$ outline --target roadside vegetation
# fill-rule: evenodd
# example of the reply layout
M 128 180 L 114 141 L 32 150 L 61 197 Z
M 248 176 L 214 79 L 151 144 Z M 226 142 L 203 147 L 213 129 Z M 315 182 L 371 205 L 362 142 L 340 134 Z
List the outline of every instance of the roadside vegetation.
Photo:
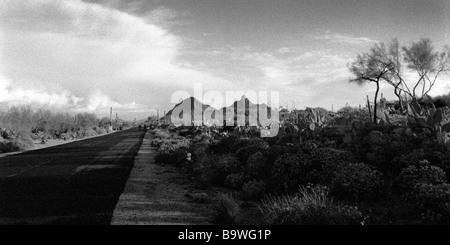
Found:
M 108 118 L 98 119 L 94 114 L 88 113 L 82 113 L 74 115 L 52 111 L 47 109 L 33 109 L 29 106 L 22 106 L 18 107 L 12 107 L 4 112 L 0 113 L 0 153 L 10 152 L 24 150 L 30 148 L 36 143 L 44 144 L 49 140 L 68 140 L 79 139 L 107 133 L 109 129 L 110 121 Z
M 259 127 L 177 127 L 165 125 L 155 130 L 154 145 L 160 149 L 155 161 L 160 164 L 173 164 L 192 176 L 199 186 L 217 194 L 210 200 L 216 204 L 216 222 L 220 224 L 346 224 L 350 225 L 375 224 L 450 224 L 450 142 L 449 138 L 450 120 L 449 95 L 431 98 L 428 94 L 440 75 L 450 71 L 450 50 L 435 51 L 430 40 L 423 39 L 402 48 L 396 39 L 388 44 L 378 43 L 368 52 L 360 54 L 351 65 L 350 70 L 355 77 L 350 81 L 360 84 L 371 83 L 376 85 L 375 99 L 364 108 L 345 107 L 334 113 L 321 109 L 308 108 L 300 113 L 286 111 L 287 115 L 281 122 L 280 134 L 273 138 L 259 138 Z M 389 83 L 398 99 L 391 103 L 378 96 L 380 83 Z M 420 78 L 416 81 L 407 81 L 403 72 L 406 68 L 417 73 Z M 295 121 L 289 120 L 289 115 L 294 115 Z

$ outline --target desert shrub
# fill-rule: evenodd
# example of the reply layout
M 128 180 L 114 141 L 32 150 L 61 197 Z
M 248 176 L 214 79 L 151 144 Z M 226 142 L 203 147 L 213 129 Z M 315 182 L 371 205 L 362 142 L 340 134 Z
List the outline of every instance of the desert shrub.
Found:
M 315 187 L 313 188 L 301 188 L 298 194 L 290 196 L 272 197 L 270 196 L 265 198 L 262 205 L 261 210 L 264 215 L 265 223 L 271 225 L 360 225 L 363 221 L 363 217 L 356 207 L 345 206 L 335 202 L 330 198 L 327 190 L 323 187 Z
M 326 147 L 324 148 L 317 148 L 311 151 L 312 167 L 308 170 L 308 174 L 307 176 L 308 182 L 313 183 L 324 185 L 329 185 L 333 178 L 335 173 L 343 166 L 345 166 L 351 163 L 356 163 L 357 161 L 356 157 L 352 153 L 345 151 Z
M 96 116 L 94 114 L 90 113 L 81 113 L 76 115 L 75 116 L 75 120 L 76 124 L 79 129 L 87 129 L 92 128 L 97 125 L 98 125 L 98 120 Z
M 252 180 L 247 182 L 243 185 L 241 193 L 240 193 L 242 198 L 248 200 L 255 200 L 263 197 L 266 191 L 265 184 L 263 181 L 257 180 Z
M 210 151 L 215 154 L 223 154 L 232 153 L 233 148 L 239 140 L 239 138 L 237 135 L 231 134 L 230 135 L 220 138 L 218 141 L 210 146 Z
M 208 149 L 209 145 L 207 144 L 190 144 L 189 147 L 188 151 L 192 154 L 192 163 L 202 161 L 203 159 L 209 155 Z
M 389 167 L 391 167 L 389 162 L 396 157 L 397 157 L 404 154 L 409 154 L 411 151 L 412 147 L 409 143 L 408 139 L 406 139 L 402 138 L 402 139 L 391 140 L 390 143 L 384 146 L 383 149 L 387 158 Z
M 303 142 L 303 143 L 299 145 L 303 153 L 311 154 L 315 149 L 323 147 L 321 141 L 314 139 L 310 139 Z
M 246 178 L 251 179 L 255 178 L 260 179 L 264 178 L 267 174 L 270 169 L 268 169 L 267 164 L 267 160 L 263 153 L 259 152 L 257 152 L 249 157 L 247 161 L 247 163 L 244 170 L 246 177 Z
M 310 164 L 310 159 L 306 155 L 300 154 L 289 154 L 289 153 L 281 156 L 276 160 L 273 166 L 271 173 L 272 183 L 277 191 L 296 192 L 301 184 L 306 184 L 306 166 Z
M 268 162 L 273 164 L 277 158 L 285 154 L 290 153 L 289 147 L 288 146 L 278 145 L 273 145 L 265 152 L 268 159 Z
M 232 148 L 232 152 L 237 153 L 237 151 L 241 149 L 242 148 L 247 147 L 254 146 L 254 148 L 267 149 L 269 148 L 269 144 L 265 141 L 260 138 L 252 138 L 248 139 L 240 139 L 237 141 L 235 143 Z
M 10 152 L 19 151 L 20 149 L 20 148 L 15 142 L 7 141 L 4 141 L 0 142 L 0 153 L 6 153 Z
M 446 176 L 444 171 L 440 168 L 436 166 L 431 166 L 428 161 L 424 160 L 418 164 L 409 166 L 403 169 L 400 174 L 396 179 L 396 183 L 398 187 L 401 191 L 409 191 L 415 188 L 416 185 L 421 184 L 432 184 L 436 185 L 438 184 L 442 184 L 446 182 Z
M 250 156 L 251 156 L 256 153 L 260 152 L 264 152 L 267 148 L 262 147 L 261 145 L 255 144 L 256 145 L 251 145 L 245 146 L 236 151 L 236 155 L 242 165 L 245 165 L 247 162 Z
M 354 162 L 357 160 L 354 155 L 350 152 L 332 148 L 325 147 L 323 148 L 318 148 L 314 149 L 311 153 L 315 160 L 315 162 L 321 165 L 326 164 L 344 162 L 342 163 Z
M 421 184 L 416 186 L 415 190 L 411 196 L 410 194 L 410 199 L 415 206 L 415 210 L 418 214 L 421 219 L 421 224 L 450 224 L 450 221 L 448 217 L 450 217 L 450 184 L 441 184 L 437 185 L 427 184 Z
M 16 138 L 12 141 L 14 145 L 16 145 L 19 149 L 20 150 L 24 150 L 29 148 L 33 145 L 33 141 L 30 135 L 31 134 L 25 133 L 19 133 Z
M 7 136 L 7 140 L 0 136 L 0 152 L 3 153 L 25 150 L 29 148 L 33 145 L 33 140 L 30 134 L 25 132 L 14 132 L 14 134 L 11 134 Z
M 103 118 L 99 120 L 98 125 L 101 128 L 109 128 L 109 127 L 111 124 L 111 122 L 109 118 L 107 117 L 103 117 Z
M 369 165 L 362 163 L 356 163 L 343 166 L 336 172 L 332 181 L 330 187 L 331 194 L 336 197 L 340 199 L 355 200 L 370 199 L 378 197 L 380 193 L 381 183 L 382 181 L 381 176 L 381 172 L 375 170 Z
M 426 160 L 425 154 L 423 150 L 424 149 L 416 149 L 407 154 L 404 154 L 397 157 L 393 158 L 391 162 L 393 173 L 397 175 L 401 172 L 402 169 L 411 165 L 419 165 L 421 161 Z
M 98 126 L 98 120 L 94 114 L 85 113 L 72 116 L 68 114 L 42 108 L 34 109 L 30 106 L 23 106 L 19 107 L 12 107 L 0 115 L 0 127 L 8 129 L 15 133 L 15 136 L 10 139 L 16 141 L 11 144 L 16 145 L 21 149 L 25 149 L 32 144 L 31 140 L 59 138 L 80 138 L 93 136 L 98 134 L 94 128 Z
M 196 172 L 200 183 L 206 186 L 214 185 L 215 186 L 224 186 L 226 181 L 227 177 L 232 174 L 239 173 L 241 169 L 240 164 L 238 159 L 232 155 L 224 155 L 220 156 L 212 154 L 205 157 L 201 162 L 193 162 L 194 172 Z M 233 176 L 232 178 L 237 176 Z M 231 179 L 228 180 L 231 181 Z
M 216 177 L 218 182 L 222 184 L 224 183 L 226 177 L 230 174 L 239 172 L 240 168 L 240 164 L 238 159 L 235 157 L 231 155 L 225 155 L 217 162 L 213 164 L 213 169 L 217 171 L 217 175 Z
M 163 139 L 159 145 L 159 150 L 160 152 L 169 151 L 174 151 L 180 149 L 188 149 L 190 146 L 190 141 L 186 139 L 181 139 L 171 140 L 165 139 L 164 141 Z
M 106 134 L 107 133 L 107 129 L 105 128 L 99 127 L 97 128 L 96 129 L 96 133 L 100 135 L 102 134 Z
M 39 134 L 35 133 L 31 134 L 30 136 L 32 140 L 37 140 L 41 139 L 41 136 Z
M 322 140 L 335 141 L 335 142 L 337 145 L 341 144 L 344 136 L 339 130 L 338 127 L 333 127 L 329 126 L 331 127 L 324 127 L 322 131 L 320 133 L 320 137 Z
M 429 160 L 430 164 L 432 165 L 445 167 L 446 163 L 448 160 L 450 156 L 450 152 L 446 151 L 442 152 L 443 151 L 438 151 L 434 150 L 426 153 L 426 159 Z
M 16 106 L 10 108 L 5 112 L 0 115 L 0 127 L 9 129 L 9 130 L 17 132 L 30 133 L 35 125 L 37 124 L 33 115 L 33 109 L 29 106 L 14 107 Z
M 75 139 L 77 136 L 76 132 L 75 132 L 71 130 L 69 131 L 65 134 L 66 139 Z
M 77 132 L 77 138 L 83 138 L 90 137 L 98 135 L 96 131 L 92 129 L 82 129 Z
M 236 199 L 230 194 L 224 194 L 220 193 L 217 197 L 215 201 L 215 221 L 220 224 L 234 224 L 236 223 L 236 219 L 239 211 L 239 205 Z
M 192 162 L 192 172 L 195 177 L 196 177 L 199 184 L 204 187 L 209 187 L 212 185 L 224 184 L 219 181 L 218 182 L 219 171 L 213 166 L 223 157 L 218 155 L 210 154 L 206 154 L 199 159 Z
M 238 190 L 241 189 L 244 184 L 244 177 L 243 173 L 232 173 L 227 176 L 225 180 L 225 185 L 230 188 Z
M 388 137 L 382 132 L 378 131 L 371 131 L 365 138 L 364 140 L 370 145 L 377 145 L 381 146 L 385 145 L 388 141 Z
M 176 150 L 159 152 L 155 157 L 155 160 L 154 158 L 156 164 L 171 164 L 177 166 L 183 167 L 184 164 L 186 164 L 187 158 L 187 153 L 188 153 L 186 149 L 181 149 L 181 148 Z

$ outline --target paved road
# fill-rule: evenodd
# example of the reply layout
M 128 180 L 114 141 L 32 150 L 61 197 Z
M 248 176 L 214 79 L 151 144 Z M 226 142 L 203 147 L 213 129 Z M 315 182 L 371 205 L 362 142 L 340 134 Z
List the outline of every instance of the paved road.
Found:
M 10 223 L 25 224 L 109 224 L 116 203 L 123 190 L 143 138 L 144 133 L 134 128 L 100 137 L 93 138 L 57 146 L 0 158 L 0 224 Z

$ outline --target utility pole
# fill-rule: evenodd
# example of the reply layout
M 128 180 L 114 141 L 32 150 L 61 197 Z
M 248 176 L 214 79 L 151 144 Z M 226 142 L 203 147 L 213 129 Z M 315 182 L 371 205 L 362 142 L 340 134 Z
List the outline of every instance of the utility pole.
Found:
M 112 106 L 110 109 L 110 127 L 109 128 L 111 132 L 112 130 Z
M 117 130 L 118 117 L 118 113 L 116 112 L 115 126 Z

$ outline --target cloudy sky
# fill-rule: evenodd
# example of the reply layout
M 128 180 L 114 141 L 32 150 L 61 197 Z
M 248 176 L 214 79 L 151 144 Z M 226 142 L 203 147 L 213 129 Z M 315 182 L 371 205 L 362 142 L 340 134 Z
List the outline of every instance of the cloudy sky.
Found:
M 292 107 L 320 106 L 331 109 L 332 103 L 336 109 L 347 104 L 355 106 L 364 103 L 366 93 L 372 95 L 375 88 L 371 85 L 360 87 L 348 83 L 349 74 L 347 66 L 357 54 L 379 41 L 388 41 L 396 36 L 404 46 L 423 37 L 431 38 L 437 48 L 450 43 L 450 2 L 446 0 L 359 1 L 353 0 L 313 0 L 307 1 L 293 0 L 70 0 L 0 0 L 0 108 L 21 104 L 43 105 L 73 112 L 86 111 L 107 115 L 111 106 L 124 118 L 144 118 L 158 108 L 162 111 L 171 109 L 171 95 L 179 89 L 193 93 L 193 83 L 201 83 L 204 90 L 233 91 L 264 90 L 280 92 L 281 105 Z M 446 93 L 450 91 L 450 79 L 443 78 L 432 94 Z M 392 97 L 392 89 L 384 88 L 385 97 Z

